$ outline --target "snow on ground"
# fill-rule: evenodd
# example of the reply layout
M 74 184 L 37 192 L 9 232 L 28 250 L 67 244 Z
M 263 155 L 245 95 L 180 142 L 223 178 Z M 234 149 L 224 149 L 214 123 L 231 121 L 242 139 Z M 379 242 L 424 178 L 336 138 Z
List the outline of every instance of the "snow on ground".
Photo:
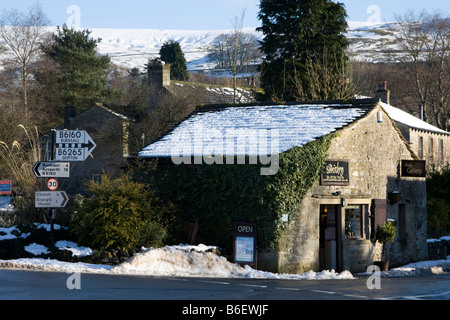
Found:
M 338 273 L 333 270 L 329 271 L 315 272 L 311 271 L 300 274 L 280 274 L 256 270 L 248 266 L 243 267 L 215 254 L 205 251 L 213 247 L 203 245 L 193 246 L 181 245 L 145 249 L 120 265 L 115 266 L 96 264 L 62 262 L 57 260 L 38 258 L 25 258 L 13 260 L 0 260 L 0 268 L 34 270 L 51 272 L 108 274 L 113 275 L 157 276 L 178 277 L 199 277 L 232 278 L 275 279 L 298 280 L 321 280 L 344 279 L 355 279 L 349 271 Z M 442 273 L 450 271 L 450 255 L 446 260 L 426 261 L 411 264 L 380 273 L 384 277 L 398 277 L 428 275 Z M 368 274 L 362 273 L 357 275 L 364 276 Z
M 273 279 L 304 280 L 355 279 L 349 271 L 338 273 L 333 270 L 329 271 L 315 272 L 311 271 L 300 274 L 280 274 L 257 270 L 230 262 L 225 258 L 210 252 L 216 246 L 208 246 L 203 244 L 195 245 L 180 244 L 173 246 L 167 246 L 159 248 L 143 248 L 140 252 L 121 264 L 116 266 L 99 264 L 77 263 L 64 262 L 52 259 L 36 258 L 24 258 L 12 260 L 0 260 L 0 268 L 33 270 L 50 272 L 79 273 L 90 273 L 116 275 L 160 276 L 169 277 L 200 277 L 233 278 Z M 381 273 L 382 277 L 398 277 L 428 275 L 450 272 L 450 256 L 445 260 L 424 261 L 410 264 Z M 89 248 L 78 246 L 75 242 L 65 241 L 58 241 L 55 245 L 61 250 L 69 250 L 76 256 L 83 256 L 90 255 L 94 252 Z M 48 248 L 42 245 L 34 243 L 26 247 L 27 251 L 35 255 L 49 252 Z M 0 240 L 11 239 L 15 236 L 13 231 L 15 227 L 9 228 L 0 228 Z M 49 229 L 49 225 L 37 224 L 41 228 Z M 367 276 L 366 272 L 356 275 Z M 27 237 L 27 234 L 21 234 L 20 237 Z M 55 229 L 62 227 L 55 224 Z M 430 241 L 440 241 L 435 239 Z
M 201 244 L 197 246 L 185 245 L 181 244 L 177 246 L 168 246 L 161 248 L 152 248 L 144 249 L 124 263 L 116 266 L 82 263 L 70 263 L 51 259 L 37 258 L 26 258 L 11 260 L 0 260 L 0 268 L 33 270 L 50 272 L 81 273 L 89 273 L 119 275 L 186 277 L 244 278 L 271 279 L 312 280 L 343 279 L 353 279 L 353 275 L 347 271 L 337 273 L 333 271 L 313 272 L 312 271 L 297 275 L 289 274 L 277 274 L 253 269 L 247 265 L 243 267 L 213 253 L 205 251 L 214 247 Z M 40 245 L 33 244 L 38 254 L 47 248 Z

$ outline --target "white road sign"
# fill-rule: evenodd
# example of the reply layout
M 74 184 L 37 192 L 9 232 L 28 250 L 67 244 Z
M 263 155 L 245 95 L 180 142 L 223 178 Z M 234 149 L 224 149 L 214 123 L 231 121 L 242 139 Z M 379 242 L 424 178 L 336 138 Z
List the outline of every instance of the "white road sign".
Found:
M 35 207 L 38 208 L 60 208 L 65 207 L 69 199 L 65 191 L 38 191 L 36 192 L 35 193 Z
M 55 161 L 85 161 L 90 154 L 95 149 L 96 145 L 92 139 L 86 131 L 82 130 L 56 130 L 56 138 Z
M 70 178 L 70 162 L 36 162 L 33 168 L 33 171 L 36 177 L 41 178 Z
M 57 130 L 56 133 L 56 142 L 57 144 L 64 143 L 72 143 L 83 144 L 87 143 L 87 132 L 83 130 Z

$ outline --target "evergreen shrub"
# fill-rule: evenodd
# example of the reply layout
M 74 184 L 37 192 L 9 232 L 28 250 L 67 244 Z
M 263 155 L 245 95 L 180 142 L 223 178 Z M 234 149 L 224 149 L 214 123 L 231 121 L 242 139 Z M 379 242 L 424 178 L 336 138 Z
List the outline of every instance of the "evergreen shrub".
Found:
M 77 202 L 79 206 L 75 229 L 80 244 L 97 249 L 107 249 L 130 250 L 145 246 L 161 246 L 167 232 L 160 209 L 158 200 L 146 184 L 131 181 L 126 177 L 112 180 L 107 175 L 103 175 L 100 184 L 92 181 L 88 183 L 88 189 L 92 196 Z

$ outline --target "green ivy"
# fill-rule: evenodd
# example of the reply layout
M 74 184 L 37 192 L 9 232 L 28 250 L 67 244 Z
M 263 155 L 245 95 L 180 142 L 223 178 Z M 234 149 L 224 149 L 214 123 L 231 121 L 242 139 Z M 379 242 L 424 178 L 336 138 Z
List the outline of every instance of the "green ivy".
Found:
M 261 165 L 236 165 L 199 165 L 194 168 L 186 168 L 182 164 L 170 170 L 156 171 L 160 196 L 177 204 L 180 220 L 198 221 L 199 227 L 199 241 L 220 246 L 225 252 L 230 253 L 232 248 L 233 223 L 237 221 L 244 222 L 253 222 L 258 224 L 258 248 L 263 249 L 275 246 L 279 237 L 286 225 L 281 222 L 281 217 L 287 213 L 290 221 L 295 217 L 300 203 L 307 192 L 319 178 L 333 135 L 328 135 L 311 142 L 302 147 L 295 147 L 279 155 L 279 172 L 272 176 L 264 176 L 260 174 Z

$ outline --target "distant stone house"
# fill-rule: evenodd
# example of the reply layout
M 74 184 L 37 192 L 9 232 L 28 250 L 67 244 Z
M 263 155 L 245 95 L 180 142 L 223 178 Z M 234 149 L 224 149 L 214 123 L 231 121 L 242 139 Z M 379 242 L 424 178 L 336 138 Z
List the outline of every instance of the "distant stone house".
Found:
M 282 216 L 274 224 L 279 227 L 273 231 L 279 235 L 274 246 L 270 248 L 260 248 L 258 252 L 258 268 L 274 272 L 299 273 L 311 270 L 349 270 L 354 273 L 363 271 L 381 257 L 381 246 L 375 240 L 375 228 L 388 219 L 395 220 L 397 235 L 395 241 L 388 249 L 391 267 L 427 258 L 427 232 L 426 187 L 424 172 L 411 176 L 402 171 L 403 163 L 414 164 L 421 159 L 402 134 L 390 115 L 395 108 L 373 99 L 312 104 L 264 105 L 226 106 L 219 108 L 200 108 L 164 136 L 141 150 L 139 157 L 146 159 L 157 159 L 167 167 L 190 163 L 190 167 L 202 163 L 233 166 L 239 162 L 218 164 L 221 158 L 226 157 L 247 159 L 244 165 L 248 164 L 252 156 L 261 157 L 268 155 L 268 145 L 272 157 L 288 153 L 296 148 L 304 148 L 321 137 L 333 135 L 326 157 L 321 178 L 318 177 L 295 208 L 287 208 L 296 214 Z M 255 206 L 263 210 L 268 199 L 261 199 Z M 276 169 L 271 173 L 278 174 L 273 160 L 265 169 Z M 210 190 L 212 197 L 217 195 L 217 190 Z M 237 199 L 223 199 L 233 204 Z
M 450 133 L 434 126 L 401 110 L 388 105 L 384 105 L 385 110 L 393 120 L 409 144 L 412 149 L 417 155 L 419 159 L 426 161 L 426 168 L 429 173 L 440 171 L 447 165 L 450 163 Z
M 75 108 L 69 107 L 65 107 L 65 116 L 64 123 L 56 128 L 56 130 L 85 130 L 95 142 L 96 146 L 89 157 L 85 161 L 79 162 L 71 162 L 70 169 L 70 178 L 64 178 L 58 179 L 60 190 L 63 190 L 72 195 L 83 192 L 85 183 L 90 180 L 99 181 L 102 174 L 107 174 L 114 178 L 120 177 L 123 172 L 122 168 L 129 154 L 128 139 L 128 130 L 130 123 L 130 119 L 112 110 L 101 104 L 97 104 L 77 116 Z M 49 141 L 49 133 L 43 137 L 43 141 Z
M 426 168 L 429 173 L 442 171 L 441 170 L 450 163 L 450 133 L 428 123 L 423 120 L 423 108 L 419 107 L 419 117 L 416 117 L 400 109 L 390 106 L 390 92 L 387 87 L 387 82 L 379 83 L 376 93 L 376 98 L 379 98 L 383 104 L 383 107 L 395 123 L 397 128 L 399 129 L 404 137 L 420 160 L 426 161 Z
M 255 102 L 252 91 L 241 88 L 236 88 L 236 101 L 234 98 L 235 93 L 233 88 L 224 86 L 207 84 L 185 82 L 175 81 L 171 80 L 171 65 L 159 59 L 155 59 L 149 64 L 147 73 L 149 86 L 156 92 L 155 99 L 159 99 L 161 95 L 177 95 L 186 90 L 186 89 L 198 96 L 201 97 L 201 104 L 207 104 L 242 103 Z M 255 84 L 252 81 L 250 85 Z

